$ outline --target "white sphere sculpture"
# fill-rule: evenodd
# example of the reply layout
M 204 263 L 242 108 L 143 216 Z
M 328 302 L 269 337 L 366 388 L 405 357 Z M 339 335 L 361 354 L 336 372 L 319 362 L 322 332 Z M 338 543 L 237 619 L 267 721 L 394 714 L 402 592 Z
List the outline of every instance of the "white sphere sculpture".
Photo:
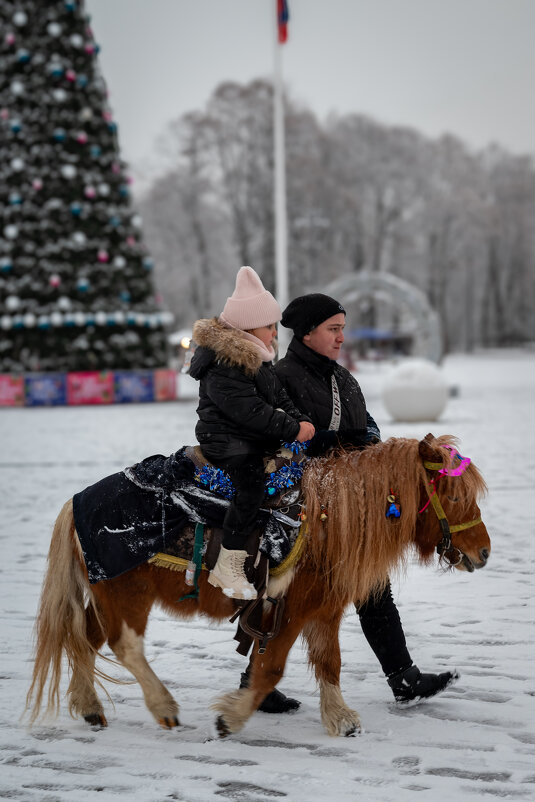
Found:
M 424 421 L 434 421 L 440 416 L 446 406 L 448 395 L 448 387 L 440 369 L 431 361 L 413 358 L 405 360 L 394 368 L 384 383 L 382 394 L 382 398 L 385 408 L 394 420 L 407 422 Z

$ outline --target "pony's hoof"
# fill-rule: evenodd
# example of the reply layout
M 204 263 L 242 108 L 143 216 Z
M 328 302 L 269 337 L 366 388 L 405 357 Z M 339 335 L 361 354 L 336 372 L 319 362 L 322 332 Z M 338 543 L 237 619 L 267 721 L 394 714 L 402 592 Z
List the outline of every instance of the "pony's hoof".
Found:
M 344 736 L 347 737 L 354 737 L 361 734 L 361 728 L 360 724 L 354 724 L 349 728 L 345 731 Z
M 98 728 L 105 728 L 108 726 L 107 721 L 104 715 L 99 713 L 87 714 L 89 715 L 84 716 L 84 719 L 90 726 Z
M 158 718 L 158 722 L 163 728 L 168 729 L 172 729 L 179 726 L 179 721 L 177 717 L 168 717 Z
M 216 731 L 219 738 L 224 738 L 231 734 L 231 731 L 224 718 L 220 714 L 217 718 L 215 722 Z

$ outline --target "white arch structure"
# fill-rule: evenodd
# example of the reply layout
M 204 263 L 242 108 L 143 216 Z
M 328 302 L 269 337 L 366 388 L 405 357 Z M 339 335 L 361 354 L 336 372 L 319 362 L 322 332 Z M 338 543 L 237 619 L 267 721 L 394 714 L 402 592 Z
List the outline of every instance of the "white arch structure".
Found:
M 432 308 L 423 292 L 407 282 L 389 273 L 372 273 L 365 270 L 335 279 L 323 291 L 341 302 L 354 302 L 362 297 L 371 296 L 391 304 L 399 304 L 409 315 L 414 327 L 412 332 L 414 348 L 413 355 L 426 358 L 436 363 L 441 361 L 442 349 L 440 322 L 437 314 Z

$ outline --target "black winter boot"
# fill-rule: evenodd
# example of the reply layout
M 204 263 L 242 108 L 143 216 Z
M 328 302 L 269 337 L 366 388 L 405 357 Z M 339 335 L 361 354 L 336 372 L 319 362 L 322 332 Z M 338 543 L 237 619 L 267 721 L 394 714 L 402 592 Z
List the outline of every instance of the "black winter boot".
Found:
M 263 712 L 277 714 L 289 712 L 299 708 L 301 703 L 297 700 L 286 696 L 279 690 L 275 689 L 264 698 L 258 709 Z M 249 667 L 241 675 L 240 688 L 245 688 L 249 687 Z
M 423 674 L 416 666 L 412 666 L 388 678 L 388 683 L 392 690 L 396 701 L 401 704 L 408 706 L 416 703 L 423 699 L 431 697 L 443 691 L 457 680 L 460 676 L 457 671 L 450 671 L 439 674 Z

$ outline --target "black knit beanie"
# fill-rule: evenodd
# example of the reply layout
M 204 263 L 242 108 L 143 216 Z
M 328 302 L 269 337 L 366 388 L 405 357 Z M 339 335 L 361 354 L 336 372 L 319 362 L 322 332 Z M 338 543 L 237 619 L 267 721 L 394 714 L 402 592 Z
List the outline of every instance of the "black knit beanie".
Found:
M 314 293 L 297 297 L 287 306 L 282 315 L 281 324 L 285 327 L 293 330 L 295 336 L 300 340 L 313 329 L 334 315 L 341 313 L 346 314 L 345 310 L 341 304 L 331 297 L 320 293 Z

